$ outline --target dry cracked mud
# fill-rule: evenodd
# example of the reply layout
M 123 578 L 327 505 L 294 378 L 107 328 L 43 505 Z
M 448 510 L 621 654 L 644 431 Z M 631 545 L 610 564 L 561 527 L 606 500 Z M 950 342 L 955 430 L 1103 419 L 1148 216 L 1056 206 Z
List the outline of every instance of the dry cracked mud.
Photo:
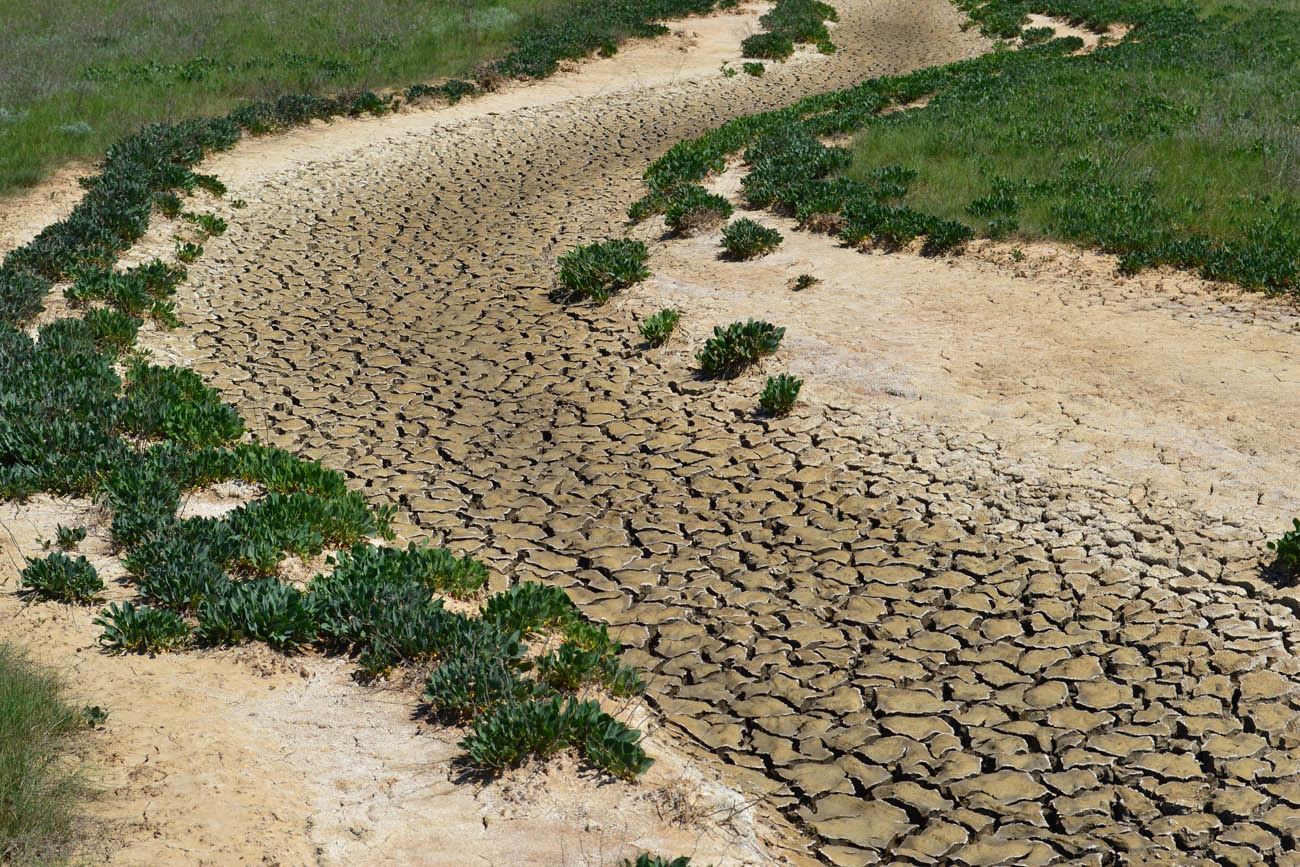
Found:
M 557 253 L 607 234 L 639 192 L 641 171 L 673 143 L 731 118 L 874 75 L 957 59 L 984 48 L 946 2 L 842 2 L 836 57 L 769 68 L 762 78 L 706 76 L 451 120 L 382 144 L 330 152 L 244 188 L 230 176 L 231 194 L 253 203 L 192 271 L 180 310 L 195 340 L 194 364 L 237 404 L 261 437 L 342 469 L 376 501 L 400 504 L 404 530 L 480 556 L 493 567 L 495 585 L 532 578 L 564 585 L 588 614 L 612 624 L 650 675 L 649 705 L 733 786 L 759 794 L 809 835 L 811 853 L 827 864 L 1300 863 L 1300 620 L 1297 605 L 1261 578 L 1261 531 L 1205 517 L 1105 473 L 1030 473 L 983 433 L 827 401 L 775 422 L 753 414 L 753 381 L 705 383 L 676 355 L 646 353 L 623 308 L 564 308 L 547 299 Z

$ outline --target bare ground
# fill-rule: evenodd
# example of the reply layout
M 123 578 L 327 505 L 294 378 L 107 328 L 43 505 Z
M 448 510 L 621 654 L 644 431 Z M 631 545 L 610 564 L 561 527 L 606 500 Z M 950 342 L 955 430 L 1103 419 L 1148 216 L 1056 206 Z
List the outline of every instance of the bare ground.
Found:
M 1107 259 L 1054 246 L 979 246 L 956 260 L 862 254 L 789 230 L 779 252 L 751 264 L 719 263 L 711 235 L 656 246 L 656 277 L 604 311 L 562 311 L 544 298 L 556 252 L 605 234 L 639 190 L 639 172 L 673 142 L 727 119 L 870 75 L 954 59 L 982 49 L 947 3 L 843 2 L 836 58 L 808 57 L 754 80 L 717 75 L 717 56 L 630 89 L 543 83 L 449 110 L 322 126 L 255 143 L 205 164 L 251 205 L 193 269 L 180 302 L 187 328 L 152 344 L 213 376 L 267 440 L 321 457 L 379 500 L 399 503 L 407 535 L 427 534 L 492 563 L 497 584 L 527 577 L 563 583 L 590 614 L 615 625 L 653 676 L 649 698 L 662 777 L 604 788 L 567 767 L 522 773 L 484 790 L 447 783 L 448 737 L 411 719 L 412 695 L 363 691 L 338 662 L 238 651 L 119 661 L 94 653 L 88 612 L 6 602 L 17 631 L 52 661 L 80 660 L 75 675 L 114 711 L 104 747 L 125 758 L 100 809 L 120 829 L 103 853 L 118 863 L 259 861 L 464 863 L 469 850 L 495 863 L 607 863 L 624 827 L 704 863 L 801 857 L 774 812 L 762 808 L 726 822 L 727 805 L 759 796 L 804 831 L 825 863 L 1096 863 L 1119 857 L 1183 863 L 1285 861 L 1300 839 L 1293 787 L 1300 772 L 1299 596 L 1261 581 L 1262 542 L 1296 506 L 1281 469 L 1295 465 L 1286 371 L 1295 367 L 1292 310 L 1164 272 L 1119 281 Z M 761 314 L 790 327 L 786 348 L 768 366 L 808 377 L 805 405 L 780 424 L 752 414 L 761 372 L 722 385 L 693 379 L 689 355 L 712 323 Z M 636 347 L 633 316 L 666 303 L 685 309 L 683 332 L 661 352 Z M 23 554 L 66 505 L 6 519 Z M 676 837 L 672 816 L 700 814 L 684 791 L 705 791 L 708 818 Z M 824 281 L 800 294 L 786 284 L 805 269 Z

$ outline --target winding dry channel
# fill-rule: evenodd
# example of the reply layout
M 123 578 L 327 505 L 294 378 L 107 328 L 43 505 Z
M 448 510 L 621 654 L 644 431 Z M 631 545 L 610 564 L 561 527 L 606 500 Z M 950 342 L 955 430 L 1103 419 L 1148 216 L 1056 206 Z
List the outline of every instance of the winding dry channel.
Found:
M 785 422 L 755 418 L 752 393 L 693 379 L 691 370 L 644 351 L 628 314 L 562 308 L 546 298 L 559 252 L 614 232 L 647 164 L 675 142 L 729 119 L 873 76 L 966 57 L 983 47 L 946 0 L 843 2 L 835 57 L 769 68 L 763 78 L 706 76 L 609 91 L 448 122 L 429 131 L 314 157 L 230 193 L 253 203 L 195 270 L 183 314 L 196 327 L 199 367 L 228 393 L 265 439 L 315 456 L 347 472 L 379 502 L 399 503 L 407 535 L 426 535 L 491 562 L 497 584 L 535 578 L 565 585 L 588 613 L 618 626 L 635 659 L 653 673 L 649 704 L 735 784 L 762 794 L 808 834 L 826 864 L 1282 863 L 1295 856 L 1300 816 L 1300 669 L 1293 655 L 1300 620 L 1258 581 L 1258 540 L 1243 528 L 1204 525 L 1169 505 L 1134 498 L 1124 482 L 1029 479 L 1006 469 L 994 443 L 977 432 L 941 429 L 843 408 L 816 406 Z

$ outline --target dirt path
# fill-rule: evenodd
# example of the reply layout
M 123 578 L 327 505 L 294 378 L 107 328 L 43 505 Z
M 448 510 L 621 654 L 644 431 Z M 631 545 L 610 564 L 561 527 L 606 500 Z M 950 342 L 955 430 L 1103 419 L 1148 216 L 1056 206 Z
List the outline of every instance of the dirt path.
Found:
M 976 264 L 857 257 L 818 290 L 880 317 L 879 333 L 849 335 L 849 317 L 792 305 L 776 308 L 801 318 L 779 363 L 806 366 L 812 399 L 787 421 L 753 415 L 759 374 L 721 385 L 693 379 L 686 342 L 648 353 L 636 338 L 634 313 L 673 291 L 688 303 L 688 332 L 756 303 L 736 274 L 775 298 L 776 259 L 727 275 L 685 246 L 660 250 L 660 280 L 599 311 L 564 309 L 545 300 L 558 252 L 606 234 L 639 192 L 643 167 L 674 142 L 726 119 L 875 74 L 954 59 L 982 48 L 947 2 L 841 1 L 840 54 L 770 68 L 761 79 L 685 73 L 649 88 L 579 91 L 485 114 L 407 116 L 297 133 L 211 162 L 247 210 L 191 271 L 180 312 L 193 326 L 166 345 L 222 385 L 266 440 L 322 457 L 382 501 L 400 502 L 408 534 L 424 533 L 490 561 L 496 584 L 529 577 L 563 583 L 590 614 L 615 624 L 653 675 L 649 701 L 711 779 L 768 801 L 805 829 L 824 863 L 1284 863 L 1300 843 L 1299 603 L 1259 580 L 1263 518 L 1230 510 L 1212 520 L 1170 472 L 1134 485 L 1124 463 L 1103 447 L 1069 461 L 1058 415 L 1040 399 L 1054 390 L 1110 400 L 1095 426 L 1113 443 L 1128 436 L 1108 412 L 1148 402 L 1117 360 L 1071 393 L 1068 363 L 1088 367 L 1078 334 L 1040 330 L 1084 307 L 1098 330 L 1113 326 L 1058 283 L 999 284 L 981 297 L 1021 305 L 962 333 L 981 305 L 971 298 L 945 323 L 945 289 L 1007 279 Z M 179 836 L 232 861 L 249 826 L 290 864 L 349 846 L 353 864 L 375 850 L 402 862 L 465 863 L 437 847 L 439 801 L 412 794 L 426 778 L 410 771 L 437 739 L 400 721 L 404 705 L 348 684 L 326 661 L 271 675 L 278 694 L 249 706 L 246 662 L 215 654 L 147 662 L 196 690 L 194 712 L 224 723 L 206 728 L 179 714 L 165 761 L 239 805 L 225 827 L 200 804 Z M 119 662 L 82 652 L 84 672 L 141 701 L 130 720 L 163 735 L 153 709 Z M 131 755 L 121 798 L 137 812 L 148 760 Z M 1045 369 L 1022 392 L 1006 342 Z M 1014 400 L 1007 427 L 972 421 L 980 407 Z M 1242 321 L 1235 332 L 1276 354 L 1271 328 Z M 221 752 L 227 744 L 249 758 L 215 768 L 183 758 Z M 1204 322 L 1168 314 L 1219 352 Z M 179 792 L 161 777 L 155 800 L 176 811 Z M 838 394 L 865 359 L 884 369 Z M 335 796 L 338 767 L 357 768 L 345 781 L 356 800 Z M 1008 360 L 989 376 L 972 367 L 982 354 Z M 1041 317 L 1030 330 L 1009 325 L 1023 309 Z M 729 858 L 769 857 L 733 844 Z M 1255 469 L 1234 463 L 1243 490 Z M 1099 271 L 1097 297 L 1115 296 Z M 931 399 L 901 401 L 889 389 Z

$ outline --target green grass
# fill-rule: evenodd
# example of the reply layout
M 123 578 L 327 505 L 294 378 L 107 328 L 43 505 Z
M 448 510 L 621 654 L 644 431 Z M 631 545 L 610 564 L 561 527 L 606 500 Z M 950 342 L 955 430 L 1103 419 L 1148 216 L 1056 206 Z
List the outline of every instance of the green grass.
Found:
M 1295 249 L 1283 239 L 1300 229 L 1300 90 L 1281 84 L 1293 79 L 1294 58 L 1300 45 L 1300 5 L 1292 2 L 1284 12 L 1258 4 L 1197 22 L 1135 11 L 1127 17 L 1138 25 L 1137 40 L 1081 57 L 1052 57 L 1002 68 L 996 77 L 974 76 L 940 92 L 927 108 L 875 118 L 856 135 L 847 177 L 860 180 L 881 167 L 900 165 L 918 172 L 905 203 L 918 211 L 971 224 L 980 234 L 1083 241 L 1124 253 L 1133 266 L 1163 261 L 1203 266 L 1215 257 L 1198 248 L 1223 244 L 1288 248 L 1260 263 L 1224 262 L 1206 275 L 1277 288 L 1295 287 Z M 1087 11 L 1087 3 L 995 3 L 976 6 L 976 16 L 1001 7 Z M 1202 3 L 1203 10 L 1227 5 Z
M 1283 9 L 1255 5 L 1202 17 L 1205 7 L 1113 0 L 962 0 L 974 22 L 996 37 L 1019 37 L 1031 11 L 1045 13 L 1098 29 L 1116 20 L 1133 26 L 1126 40 L 1077 57 L 1081 39 L 1061 38 L 904 75 L 870 80 L 852 89 L 809 97 L 787 108 L 734 120 L 696 139 L 680 142 L 645 172 L 649 194 L 628 210 L 635 220 L 663 211 L 679 191 L 722 169 L 728 156 L 742 152 L 750 171 L 741 181 L 746 206 L 794 212 L 803 227 L 836 233 L 846 245 L 900 249 L 921 238 L 923 256 L 951 254 L 975 236 L 1062 239 L 1117 254 L 1125 272 L 1162 264 L 1198 271 L 1203 277 L 1276 292 L 1300 292 L 1300 92 L 1289 85 L 1300 46 L 1300 15 L 1293 2 Z M 827 147 L 822 138 L 854 133 L 852 148 Z M 926 98 L 927 107 L 888 113 Z
M 244 101 L 272 99 L 286 92 L 368 89 L 471 73 L 480 62 L 504 54 L 522 34 L 569 5 L 559 0 L 385 0 L 373 3 L 315 0 L 294 4 L 264 0 L 222 0 L 207 4 L 122 0 L 109 6 L 86 0 L 59 0 L 47 6 L 6 0 L 0 4 L 0 33 L 6 34 L 0 58 L 0 193 L 38 181 L 55 165 L 69 158 L 95 159 L 115 140 L 149 122 L 221 113 Z
M 84 727 L 83 719 L 68 699 L 61 680 L 41 668 L 12 646 L 0 642 L 0 863 L 10 867 L 57 863 L 73 842 L 79 800 L 85 790 L 74 754 L 77 732 Z

